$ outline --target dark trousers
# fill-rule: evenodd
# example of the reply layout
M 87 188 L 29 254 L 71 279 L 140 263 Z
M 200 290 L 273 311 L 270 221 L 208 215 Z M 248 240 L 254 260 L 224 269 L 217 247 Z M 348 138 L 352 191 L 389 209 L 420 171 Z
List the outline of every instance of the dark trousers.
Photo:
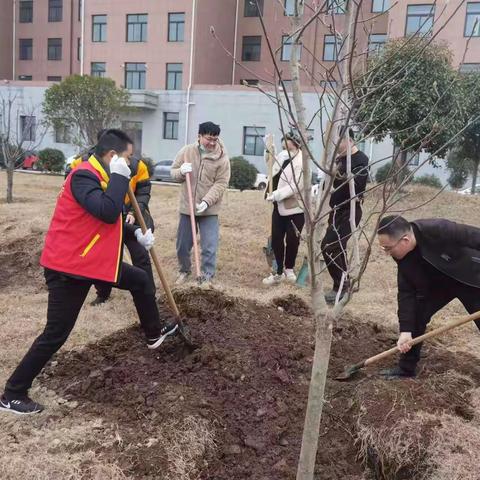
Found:
M 324 237 L 321 246 L 323 257 L 329 273 L 333 281 L 333 290 L 339 290 L 343 274 L 347 272 L 347 258 L 346 253 L 347 243 L 351 235 L 350 214 L 350 208 L 339 210 L 334 210 L 329 214 L 328 226 Z M 358 202 L 356 205 L 355 220 L 357 226 L 362 218 L 362 209 Z M 348 288 L 348 277 L 344 282 L 344 288 Z
M 296 261 L 300 240 L 300 234 L 303 228 L 305 221 L 304 214 L 302 213 L 285 216 L 281 216 L 278 211 L 278 207 L 275 202 L 272 217 L 272 245 L 277 265 L 277 273 L 282 275 L 284 268 L 293 270 Z
M 135 237 L 126 235 L 125 242 L 124 242 L 130 254 L 133 265 L 145 271 L 150 279 L 153 286 L 154 284 L 154 280 L 149 252 L 140 244 L 138 242 Z M 112 284 L 101 282 L 97 282 L 95 285 L 97 296 L 103 299 L 107 299 L 109 298 L 113 287 Z
M 448 281 L 436 286 L 427 297 L 417 300 L 416 314 L 414 331 L 412 333 L 413 338 L 417 337 L 425 333 L 426 328 L 433 315 L 454 299 L 458 298 L 470 314 L 480 310 L 480 289 L 463 284 L 450 278 Z M 399 366 L 405 370 L 414 373 L 418 362 L 420 358 L 422 343 L 413 346 L 407 353 L 400 355 Z M 476 325 L 480 330 L 480 321 L 476 320 Z
M 66 341 L 74 326 L 81 308 L 86 298 L 93 281 L 76 279 L 51 270 L 45 269 L 45 276 L 48 292 L 47 322 L 44 330 L 34 342 L 6 384 L 5 391 L 7 398 L 26 395 L 33 381 L 53 355 L 57 352 Z M 123 290 L 127 290 L 131 292 L 141 325 L 147 338 L 156 338 L 160 333 L 161 325 L 154 290 L 146 272 L 136 267 L 123 263 L 120 281 L 115 287 Z

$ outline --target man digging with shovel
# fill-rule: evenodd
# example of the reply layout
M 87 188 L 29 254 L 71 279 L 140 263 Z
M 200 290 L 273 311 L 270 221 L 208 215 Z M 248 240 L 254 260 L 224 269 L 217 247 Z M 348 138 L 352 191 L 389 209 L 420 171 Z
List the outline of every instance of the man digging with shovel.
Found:
M 480 310 L 480 229 L 472 226 L 457 223 L 443 219 L 427 219 L 410 222 L 400 216 L 387 216 L 380 221 L 378 235 L 380 247 L 396 261 L 398 266 L 398 312 L 400 328 L 400 334 L 397 344 L 398 348 L 402 353 L 397 366 L 380 372 L 387 378 L 412 377 L 416 376 L 416 367 L 420 357 L 421 343 L 411 346 L 409 342 L 423 334 L 432 316 L 452 300 L 458 298 L 470 314 Z M 476 325 L 480 330 L 480 320 L 475 320 Z
M 158 348 L 166 338 L 178 330 L 178 324 L 161 325 L 155 297 L 155 287 L 145 270 L 122 262 L 124 221 L 122 214 L 125 196 L 129 187 L 130 171 L 127 162 L 132 154 L 132 141 L 123 131 L 111 129 L 104 133 L 95 148 L 95 154 L 76 168 L 67 178 L 58 197 L 56 207 L 46 237 L 40 263 L 45 269 L 45 276 L 48 292 L 47 324 L 43 332 L 35 341 L 6 384 L 4 393 L 0 400 L 0 409 L 18 414 L 30 414 L 42 411 L 43 407 L 29 398 L 28 393 L 33 381 L 53 355 L 65 342 L 74 326 L 81 308 L 92 284 L 102 281 L 121 289 L 130 291 L 150 349 Z M 139 243 L 147 250 L 153 246 L 154 239 L 151 231 L 135 233 Z
M 176 245 L 180 272 L 176 281 L 177 285 L 185 283 L 189 279 L 191 271 L 191 261 L 190 257 L 192 246 L 196 245 L 196 225 L 200 232 L 201 251 L 202 259 L 201 271 L 196 272 L 198 282 L 206 286 L 210 285 L 215 274 L 219 235 L 219 227 L 218 216 L 223 195 L 229 183 L 230 177 L 230 163 L 228 155 L 223 144 L 219 138 L 220 132 L 220 127 L 212 122 L 205 122 L 199 125 L 198 139 L 195 143 L 185 146 L 179 151 L 171 169 L 171 177 L 183 183 L 180 196 L 180 215 Z M 199 270 L 198 262 L 196 257 L 197 270 Z

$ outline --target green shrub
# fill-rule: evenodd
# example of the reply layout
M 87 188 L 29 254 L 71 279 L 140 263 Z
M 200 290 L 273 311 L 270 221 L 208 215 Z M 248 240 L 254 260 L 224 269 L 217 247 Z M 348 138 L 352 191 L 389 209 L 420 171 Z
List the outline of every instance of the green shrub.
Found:
M 394 175 L 392 168 L 392 162 L 386 163 L 377 170 L 375 174 L 375 182 L 380 183 L 384 182 L 390 177 L 393 181 L 393 177 L 398 175 L 400 177 L 394 181 L 398 184 L 402 183 L 405 178 L 411 173 L 407 168 L 403 168 L 398 174 Z
M 39 156 L 38 165 L 39 169 L 44 170 L 56 172 L 60 172 L 64 169 L 65 163 L 65 157 L 62 151 L 55 149 L 49 148 L 45 148 L 39 152 L 38 158 Z
M 242 156 L 238 156 L 230 158 L 231 166 L 231 171 L 230 186 L 238 189 L 241 191 L 248 189 L 253 188 L 258 172 L 256 168 Z
M 440 189 L 443 187 L 442 184 L 440 180 L 436 175 L 432 174 L 424 174 L 424 175 L 417 177 L 413 178 L 413 183 L 431 187 L 433 188 Z

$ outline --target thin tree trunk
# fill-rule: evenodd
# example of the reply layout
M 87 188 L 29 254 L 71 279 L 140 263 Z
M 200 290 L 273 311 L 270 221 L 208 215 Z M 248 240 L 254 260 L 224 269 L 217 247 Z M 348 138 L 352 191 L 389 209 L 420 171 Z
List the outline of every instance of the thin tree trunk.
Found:
M 7 192 L 6 199 L 7 203 L 13 203 L 13 179 L 14 169 L 8 166 L 7 171 Z
M 472 180 L 471 193 L 472 195 L 476 193 L 476 186 L 478 174 L 479 165 L 480 163 L 480 159 L 476 159 L 475 161 L 475 165 L 472 174 Z

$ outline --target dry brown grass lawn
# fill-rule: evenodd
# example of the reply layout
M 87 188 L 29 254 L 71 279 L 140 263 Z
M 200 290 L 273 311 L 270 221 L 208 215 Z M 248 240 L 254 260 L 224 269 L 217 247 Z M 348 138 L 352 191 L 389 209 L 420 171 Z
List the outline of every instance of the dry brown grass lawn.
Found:
M 60 421 L 55 421 L 55 409 L 61 399 L 36 385 L 31 394 L 50 407 L 47 421 L 43 418 L 22 420 L 0 415 L 0 471 L 2 480 L 23 478 L 42 479 L 71 479 L 84 478 L 119 479 L 124 477 L 115 465 L 102 465 L 95 457 L 95 428 L 111 433 L 110 438 L 115 441 L 115 425 L 102 425 L 101 419 L 75 419 L 75 424 L 65 417 Z M 269 208 L 263 201 L 262 193 L 255 191 L 231 191 L 226 194 L 221 219 L 221 239 L 218 263 L 217 285 L 228 294 L 256 299 L 261 302 L 269 302 L 273 297 L 293 293 L 308 299 L 308 290 L 290 286 L 268 289 L 262 287 L 261 280 L 268 272 L 262 249 L 269 232 Z M 3 201 L 6 182 L 5 172 L 0 172 L 0 245 L 15 241 L 21 244 L 23 238 L 46 231 L 62 181 L 61 177 L 38 175 L 15 174 L 15 203 L 9 206 Z M 0 311 L 2 328 L 0 332 L 0 386 L 4 383 L 7 377 L 45 323 L 47 290 L 26 284 L 12 288 L 6 287 L 0 290 Z M 375 249 L 359 291 L 347 308 L 355 317 L 376 322 L 397 331 L 395 263 Z M 128 294 L 114 290 L 114 300 L 100 308 L 84 307 L 65 349 L 78 348 L 130 324 L 136 320 L 136 314 Z M 156 224 L 156 245 L 169 280 L 173 282 L 176 272 L 175 247 L 178 187 L 154 185 L 151 208 Z M 479 226 L 480 198 L 472 198 L 444 192 L 435 201 L 407 214 L 409 218 L 442 217 Z M 468 325 L 447 337 L 433 348 L 448 348 L 455 352 L 467 351 L 480 355 L 480 336 L 473 325 Z M 401 206 L 407 208 L 427 201 L 433 192 L 426 188 L 416 188 L 402 202 Z M 454 302 L 436 316 L 434 326 L 465 312 L 459 302 Z M 88 442 L 92 442 L 91 458 L 83 458 L 76 454 L 75 444 L 83 444 L 83 451 Z M 439 472 L 433 479 L 458 478 Z M 297 263 L 301 264 L 303 246 Z M 25 456 L 31 459 L 25 467 Z M 180 446 L 184 440 L 176 439 Z

